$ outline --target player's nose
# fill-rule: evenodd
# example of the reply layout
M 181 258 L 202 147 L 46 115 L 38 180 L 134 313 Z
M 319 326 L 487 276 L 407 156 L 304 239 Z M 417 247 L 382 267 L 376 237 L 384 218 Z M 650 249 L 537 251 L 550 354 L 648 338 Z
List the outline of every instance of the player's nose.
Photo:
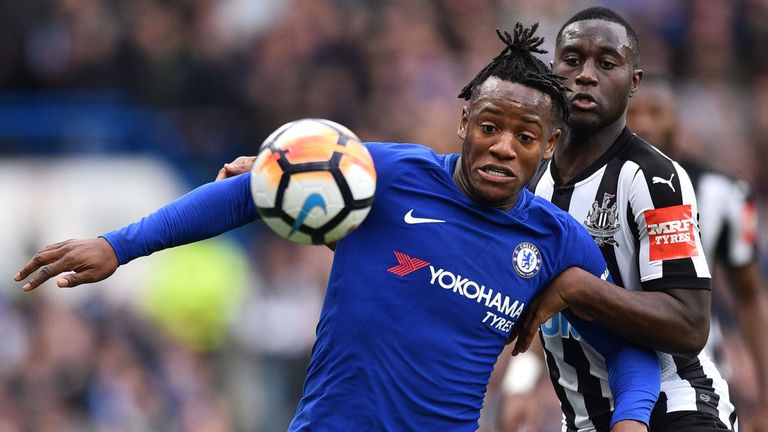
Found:
M 597 83 L 596 62 L 590 59 L 583 62 L 581 66 L 575 79 L 576 83 L 582 85 L 593 85 Z
M 491 146 L 489 150 L 492 154 L 501 159 L 510 159 L 515 157 L 516 153 L 514 147 L 514 136 L 510 133 L 500 133 L 495 143 Z

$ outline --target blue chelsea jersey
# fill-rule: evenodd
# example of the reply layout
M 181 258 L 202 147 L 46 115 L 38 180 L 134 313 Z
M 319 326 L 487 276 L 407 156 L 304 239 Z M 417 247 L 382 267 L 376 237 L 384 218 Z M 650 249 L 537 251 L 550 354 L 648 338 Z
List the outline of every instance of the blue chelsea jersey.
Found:
M 451 177 L 459 155 L 438 155 L 428 148 L 416 144 L 367 143 L 378 172 L 376 198 L 367 219 L 355 230 L 338 242 L 302 398 L 290 431 L 476 431 L 485 389 L 495 362 L 512 328 L 536 293 L 567 267 L 576 266 L 607 278 L 606 264 L 590 235 L 569 215 L 523 189 L 514 208 L 507 212 L 473 202 L 459 190 Z M 249 173 L 202 186 L 135 223 L 104 235 L 122 264 L 163 249 L 212 237 L 258 218 L 250 189 Z M 616 408 L 612 419 L 632 419 L 647 422 L 659 390 L 659 367 L 655 353 L 630 347 L 596 324 L 568 317 L 582 336 L 605 357 Z
M 604 277 L 606 266 L 592 239 L 565 213 L 523 189 L 514 208 L 506 212 L 474 202 L 459 190 L 451 176 L 459 155 L 439 155 L 424 146 L 404 144 L 368 143 L 378 174 L 376 199 L 366 220 L 353 232 L 338 243 L 302 400 L 290 430 L 475 430 L 489 376 L 513 326 L 536 291 L 548 284 L 561 271 L 576 264 Z

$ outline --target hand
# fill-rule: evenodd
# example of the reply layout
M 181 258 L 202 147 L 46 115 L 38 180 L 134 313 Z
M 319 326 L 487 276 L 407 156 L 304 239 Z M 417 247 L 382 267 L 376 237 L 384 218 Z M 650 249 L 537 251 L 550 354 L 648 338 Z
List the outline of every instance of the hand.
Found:
M 25 291 L 31 291 L 49 279 L 63 272 L 75 272 L 60 276 L 56 281 L 58 287 L 74 287 L 81 284 L 97 282 L 107 278 L 114 273 L 119 264 L 117 257 L 111 245 L 103 238 L 80 240 L 69 240 L 50 245 L 37 252 L 13 278 L 16 281 L 21 281 L 39 270 L 22 288 Z
M 537 294 L 529 304 L 518 321 L 515 324 L 511 332 L 507 343 L 511 343 L 517 339 L 514 347 L 511 353 L 513 356 L 526 351 L 535 337 L 541 325 L 553 315 L 568 307 L 568 305 L 563 295 L 563 291 L 568 284 L 557 283 L 568 270 L 565 270 L 553 283 Z
M 240 156 L 230 163 L 226 163 L 219 171 L 215 180 L 218 181 L 250 171 L 257 156 Z
M 578 267 L 570 267 L 558 275 L 552 283 L 535 296 L 514 326 L 507 343 L 517 341 L 511 353 L 514 356 L 527 350 L 534 339 L 541 325 L 556 313 L 568 308 L 578 317 L 586 321 L 594 320 L 585 310 L 570 303 L 568 299 L 577 298 L 576 287 L 588 285 L 593 281 L 600 279 Z
M 611 429 L 611 432 L 648 432 L 648 427 L 644 423 L 636 421 L 630 420 L 625 420 L 617 422 Z

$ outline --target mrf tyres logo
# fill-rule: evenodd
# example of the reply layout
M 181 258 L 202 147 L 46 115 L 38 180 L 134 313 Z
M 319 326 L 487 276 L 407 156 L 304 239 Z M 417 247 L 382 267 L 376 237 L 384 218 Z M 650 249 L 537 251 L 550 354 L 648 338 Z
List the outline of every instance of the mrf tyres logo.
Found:
M 644 212 L 649 240 L 649 257 L 651 261 L 687 258 L 698 256 L 698 250 L 696 245 L 694 228 L 695 224 L 692 215 L 692 209 L 690 205 L 678 205 L 663 208 L 648 210 Z
M 460 296 L 469 301 L 473 301 L 486 307 L 486 314 L 482 321 L 490 327 L 500 330 L 505 333 L 509 332 L 516 321 L 524 310 L 525 303 L 512 298 L 500 292 L 459 274 L 445 269 L 436 267 L 425 261 L 394 250 L 398 265 L 388 268 L 388 271 L 399 276 L 405 276 L 429 265 L 430 272 L 429 281 L 430 286 L 435 286 Z M 531 268 L 536 268 L 535 263 Z

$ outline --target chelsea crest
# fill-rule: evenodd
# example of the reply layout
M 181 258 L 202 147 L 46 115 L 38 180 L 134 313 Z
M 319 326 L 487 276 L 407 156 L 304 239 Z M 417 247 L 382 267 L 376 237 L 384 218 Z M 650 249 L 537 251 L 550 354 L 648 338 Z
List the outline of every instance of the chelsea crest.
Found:
M 522 242 L 515 247 L 512 259 L 515 272 L 520 276 L 524 278 L 530 278 L 537 274 L 540 270 L 542 261 L 539 249 L 531 243 L 527 242 Z

